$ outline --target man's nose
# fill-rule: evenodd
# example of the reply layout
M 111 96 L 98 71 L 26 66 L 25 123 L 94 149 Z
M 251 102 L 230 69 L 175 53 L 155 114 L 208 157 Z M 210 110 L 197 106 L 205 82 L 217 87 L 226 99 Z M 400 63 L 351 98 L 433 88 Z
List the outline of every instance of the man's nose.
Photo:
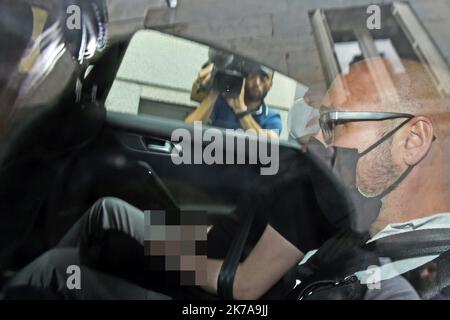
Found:
M 430 275 L 428 268 L 423 269 L 420 273 L 420 276 L 424 279 L 429 277 Z
M 260 86 L 262 82 L 261 78 L 259 75 L 255 77 L 255 85 L 256 85 Z

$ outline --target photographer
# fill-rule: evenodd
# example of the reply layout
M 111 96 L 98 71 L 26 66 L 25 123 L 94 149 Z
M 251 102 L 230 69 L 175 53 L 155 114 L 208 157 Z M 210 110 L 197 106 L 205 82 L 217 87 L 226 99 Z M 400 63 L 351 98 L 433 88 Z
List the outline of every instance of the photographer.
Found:
M 241 128 L 245 130 L 252 129 L 258 134 L 266 135 L 273 138 L 277 138 L 282 129 L 282 125 L 279 113 L 273 111 L 265 104 L 264 99 L 272 86 L 274 73 L 273 71 L 262 66 L 256 65 L 246 68 L 243 79 L 242 84 L 235 95 L 218 91 L 214 84 L 213 74 L 215 73 L 215 64 L 210 61 L 199 73 L 198 78 L 194 84 L 192 95 L 194 100 L 201 100 L 200 104 L 185 120 L 186 123 L 192 124 L 196 121 L 207 122 L 211 125 L 231 129 L 237 129 Z M 195 98 L 196 95 L 201 97 Z

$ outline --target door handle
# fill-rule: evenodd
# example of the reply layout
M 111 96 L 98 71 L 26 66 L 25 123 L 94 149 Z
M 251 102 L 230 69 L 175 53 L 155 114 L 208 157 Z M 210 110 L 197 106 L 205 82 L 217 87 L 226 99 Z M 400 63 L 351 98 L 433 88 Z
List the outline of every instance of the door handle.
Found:
M 170 142 L 166 140 L 164 140 L 160 143 L 156 143 L 154 142 L 148 143 L 147 141 L 146 146 L 146 147 L 148 151 L 166 153 L 171 153 L 172 149 L 172 146 Z
M 167 154 L 171 154 L 173 149 L 174 149 L 175 147 L 178 152 L 179 155 L 181 151 L 181 146 L 177 145 L 175 145 L 171 142 L 167 140 L 163 139 L 155 138 L 145 138 L 144 141 L 147 151 Z

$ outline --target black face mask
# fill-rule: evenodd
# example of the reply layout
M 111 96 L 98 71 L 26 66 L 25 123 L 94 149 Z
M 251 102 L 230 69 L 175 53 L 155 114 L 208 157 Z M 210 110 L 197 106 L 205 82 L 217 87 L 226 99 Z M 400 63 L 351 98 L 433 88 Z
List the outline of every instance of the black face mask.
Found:
M 341 183 L 352 206 L 348 219 L 348 224 L 352 230 L 363 233 L 368 231 L 372 223 L 377 217 L 381 207 L 381 200 L 378 198 L 365 198 L 358 190 L 356 184 L 356 166 L 361 155 L 359 154 L 357 149 L 341 148 L 339 147 L 327 148 L 318 140 L 311 138 L 307 146 L 307 150 L 326 164 Z M 330 200 L 324 191 L 324 197 L 318 196 L 318 201 L 325 204 L 326 208 L 332 211 L 336 209 L 334 204 L 327 205 Z M 320 185 L 320 182 L 313 182 L 319 190 L 327 189 L 327 186 Z
M 352 229 L 359 232 L 364 232 L 368 231 L 371 225 L 377 217 L 380 211 L 382 203 L 381 201 L 381 197 L 369 198 L 365 197 L 357 188 L 356 177 L 357 164 L 362 155 L 358 153 L 357 149 L 334 147 L 334 156 L 331 163 L 330 162 L 332 170 L 339 180 L 343 182 L 344 186 L 348 191 L 348 195 L 354 206 L 354 211 L 350 218 L 350 224 Z
M 380 195 L 370 198 L 366 197 L 358 190 L 356 182 L 356 172 L 358 160 L 389 139 L 398 130 L 410 120 L 408 119 L 365 150 L 361 153 L 356 149 L 337 147 L 332 147 L 326 148 L 321 142 L 314 138 L 311 138 L 306 149 L 332 168 L 331 170 L 341 183 L 347 192 L 348 197 L 352 204 L 352 209 L 348 218 L 350 227 L 357 232 L 367 232 L 379 213 L 382 204 L 381 199 L 392 191 L 403 181 L 413 168 L 413 166 L 409 166 L 394 183 L 384 190 Z M 318 200 L 325 203 L 330 200 L 325 196 Z

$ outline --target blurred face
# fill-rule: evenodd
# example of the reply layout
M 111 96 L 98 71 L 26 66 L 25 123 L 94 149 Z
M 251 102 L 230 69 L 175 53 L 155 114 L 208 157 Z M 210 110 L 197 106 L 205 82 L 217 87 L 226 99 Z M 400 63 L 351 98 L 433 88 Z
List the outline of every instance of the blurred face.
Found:
M 261 72 L 262 73 L 252 73 L 246 77 L 245 97 L 248 102 L 261 102 L 266 96 L 272 86 L 272 81 L 273 75 L 269 75 Z

